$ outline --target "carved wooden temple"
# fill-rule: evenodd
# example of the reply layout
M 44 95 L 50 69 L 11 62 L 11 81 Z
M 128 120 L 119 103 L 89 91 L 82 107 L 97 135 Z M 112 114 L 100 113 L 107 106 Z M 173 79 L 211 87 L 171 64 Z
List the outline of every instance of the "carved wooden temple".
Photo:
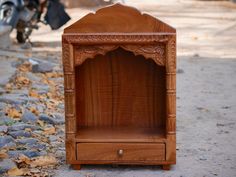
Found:
M 66 155 L 67 163 L 72 164 L 76 169 L 80 169 L 80 164 L 130 164 L 153 165 L 162 165 L 163 169 L 170 169 L 170 165 L 176 163 L 176 30 L 170 26 L 149 15 L 140 13 L 137 9 L 119 4 L 103 8 L 94 13 L 90 13 L 65 29 L 62 37 L 65 92 L 66 140 Z

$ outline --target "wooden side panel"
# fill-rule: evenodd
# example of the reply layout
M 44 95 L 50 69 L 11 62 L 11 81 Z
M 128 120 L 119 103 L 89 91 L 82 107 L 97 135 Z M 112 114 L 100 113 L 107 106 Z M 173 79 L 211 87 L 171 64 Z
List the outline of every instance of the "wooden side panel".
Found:
M 94 161 L 104 161 L 108 160 L 115 161 L 145 161 L 152 160 L 161 161 L 165 160 L 165 144 L 155 144 L 129 143 L 77 143 L 77 159 L 79 160 Z

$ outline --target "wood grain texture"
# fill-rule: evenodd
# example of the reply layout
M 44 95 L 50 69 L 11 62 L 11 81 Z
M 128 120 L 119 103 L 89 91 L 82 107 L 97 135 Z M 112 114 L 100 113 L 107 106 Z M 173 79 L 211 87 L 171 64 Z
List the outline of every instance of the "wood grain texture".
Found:
M 147 128 L 117 127 L 111 127 L 101 128 L 87 127 L 85 128 L 79 128 L 77 133 L 76 134 L 76 142 L 88 142 L 92 143 L 97 142 L 105 142 L 109 143 L 120 142 L 129 142 L 138 143 L 136 142 L 142 143 L 146 142 L 147 143 L 161 143 L 159 142 L 165 143 L 166 141 L 165 134 L 165 130 L 160 127 L 161 128 Z
M 118 4 L 98 10 L 95 14 L 89 14 L 64 30 L 62 38 L 64 81 L 65 88 L 66 146 L 66 159 L 67 163 L 77 165 L 79 169 L 81 164 L 131 164 L 154 165 L 164 165 L 162 169 L 169 169 L 171 164 L 176 164 L 176 33 L 175 29 L 149 15 L 142 14 L 136 9 Z M 122 149 L 126 152 L 122 159 L 117 156 L 117 150 Z M 94 150 L 99 149 L 99 154 Z
M 83 64 L 76 68 L 76 75 L 77 109 L 77 114 L 80 118 L 78 124 L 83 127 L 95 127 L 108 126 L 115 127 L 119 126 L 134 127 L 161 127 L 165 126 L 165 79 L 165 68 L 157 65 L 151 60 L 146 60 L 141 56 L 135 56 L 133 53 L 125 51 L 122 49 L 116 49 L 116 50 L 108 53 L 104 56 L 98 55 L 94 59 L 88 60 Z
M 159 33 L 163 32 L 176 33 L 174 28 L 147 14 L 143 14 L 135 8 L 119 4 L 115 4 L 115 5 L 104 8 L 98 10 L 95 14 L 91 13 L 82 18 L 70 26 L 64 29 L 64 33 L 91 33 L 95 32 L 98 33 L 111 32 L 126 33 L 130 33 L 135 32 L 133 33 L 141 32 L 139 33 L 150 32 L 159 32 Z
M 165 64 L 165 46 L 161 43 L 155 43 L 157 44 L 141 45 L 132 45 L 128 44 L 124 45 L 92 45 L 80 46 L 76 46 L 75 51 L 75 65 L 81 65 L 85 60 L 90 58 L 91 59 L 95 57 L 97 55 L 104 55 L 109 52 L 119 48 L 125 49 L 126 51 L 130 51 L 135 55 L 140 55 L 144 56 L 145 59 L 153 59 L 153 60 L 157 65 L 164 66 Z

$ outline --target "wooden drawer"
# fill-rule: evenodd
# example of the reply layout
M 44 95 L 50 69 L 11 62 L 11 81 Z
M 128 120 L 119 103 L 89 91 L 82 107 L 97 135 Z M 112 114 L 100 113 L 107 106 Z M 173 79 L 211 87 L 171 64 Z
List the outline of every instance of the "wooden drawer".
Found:
M 144 143 L 77 143 L 77 160 L 81 160 L 84 161 L 88 160 L 103 161 L 101 160 L 108 161 L 135 161 L 137 160 L 142 161 L 155 160 L 159 161 L 161 160 L 165 160 L 165 144 L 163 143 L 158 143 L 154 144 Z

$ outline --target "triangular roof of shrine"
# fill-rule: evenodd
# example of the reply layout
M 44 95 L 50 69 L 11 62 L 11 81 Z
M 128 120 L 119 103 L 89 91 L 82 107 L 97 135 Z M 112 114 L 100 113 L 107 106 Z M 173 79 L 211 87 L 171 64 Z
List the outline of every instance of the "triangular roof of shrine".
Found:
M 102 8 L 96 11 L 96 13 L 90 13 L 68 27 L 64 29 L 64 33 L 174 33 L 177 31 L 172 27 L 154 17 L 147 14 L 143 14 L 135 8 L 123 5 L 118 3 L 114 5 Z

